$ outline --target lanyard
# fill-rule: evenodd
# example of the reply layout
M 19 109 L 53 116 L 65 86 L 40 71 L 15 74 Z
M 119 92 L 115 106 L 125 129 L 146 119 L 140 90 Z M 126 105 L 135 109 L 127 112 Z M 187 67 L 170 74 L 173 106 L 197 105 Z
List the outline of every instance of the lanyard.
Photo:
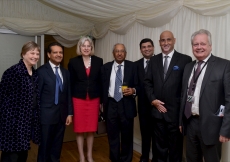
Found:
M 197 81 L 202 71 L 207 64 L 208 62 L 209 61 L 205 62 L 204 66 L 202 68 L 198 74 L 196 78 L 195 75 L 195 69 L 194 67 L 193 74 L 193 78 L 192 89 L 191 94 L 193 95 L 195 90 Z

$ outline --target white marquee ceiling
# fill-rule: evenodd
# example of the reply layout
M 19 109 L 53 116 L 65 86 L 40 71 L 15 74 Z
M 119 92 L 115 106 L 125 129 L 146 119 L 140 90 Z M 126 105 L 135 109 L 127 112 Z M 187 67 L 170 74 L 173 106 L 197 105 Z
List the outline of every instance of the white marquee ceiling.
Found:
M 83 0 L 85 1 L 77 0 L 0 0 L 0 28 L 7 28 L 17 33 L 25 35 L 37 35 L 50 33 L 59 35 L 64 39 L 72 41 L 77 40 L 82 35 L 91 34 L 96 38 L 101 38 L 110 30 L 118 34 L 125 34 L 135 22 L 137 22 L 145 26 L 153 28 L 161 26 L 169 22 L 179 11 L 185 7 L 198 14 L 210 16 L 221 16 L 230 12 L 230 0 L 148 0 L 115 0 L 111 1 L 105 0 Z

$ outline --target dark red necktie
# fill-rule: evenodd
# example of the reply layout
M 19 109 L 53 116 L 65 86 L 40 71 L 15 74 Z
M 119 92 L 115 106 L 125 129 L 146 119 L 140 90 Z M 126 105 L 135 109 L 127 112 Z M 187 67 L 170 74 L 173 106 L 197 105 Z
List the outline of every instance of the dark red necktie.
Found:
M 194 75 L 191 79 L 189 87 L 188 94 L 189 95 L 193 96 L 192 92 L 193 94 L 194 92 L 196 87 L 196 83 L 197 82 L 198 78 L 197 78 L 201 70 L 201 65 L 203 62 L 204 61 L 199 61 L 198 64 L 196 71 L 195 69 L 195 73 Z M 192 112 L 191 113 L 192 103 L 193 102 L 189 102 L 186 100 L 185 110 L 184 113 L 187 119 L 191 116 Z M 196 81 L 195 83 L 195 80 L 193 79 L 196 79 Z

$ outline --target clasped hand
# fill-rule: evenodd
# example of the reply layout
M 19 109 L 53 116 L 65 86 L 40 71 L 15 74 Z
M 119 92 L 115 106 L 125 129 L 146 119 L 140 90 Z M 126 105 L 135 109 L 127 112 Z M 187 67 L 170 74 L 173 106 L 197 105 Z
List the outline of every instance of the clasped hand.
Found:
M 135 90 L 132 88 L 126 88 L 122 91 L 124 96 L 126 96 L 133 95 Z

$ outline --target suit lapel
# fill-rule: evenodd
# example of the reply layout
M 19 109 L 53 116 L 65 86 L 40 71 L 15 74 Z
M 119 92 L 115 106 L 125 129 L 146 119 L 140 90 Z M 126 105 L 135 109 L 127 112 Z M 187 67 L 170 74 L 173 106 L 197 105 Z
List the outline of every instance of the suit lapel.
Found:
M 96 70 L 95 66 L 96 68 L 96 61 L 94 61 L 94 57 L 92 55 L 91 57 L 91 67 L 90 68 L 89 79 L 94 72 L 94 70 Z
M 63 84 L 62 88 L 63 86 L 62 93 L 64 90 L 65 86 L 64 86 L 66 83 L 66 77 L 67 77 L 65 72 L 63 68 L 63 67 L 60 66 L 60 68 L 62 75 L 63 79 L 63 83 L 61 84 Z
M 168 78 L 173 69 L 173 68 L 176 64 L 179 58 L 177 52 L 175 51 L 168 67 L 168 69 L 166 75 L 166 79 L 165 77 L 164 81 L 167 81 Z
M 126 82 L 127 84 L 128 79 L 126 78 L 129 78 L 129 74 L 130 72 L 129 67 L 126 61 L 124 61 L 124 72 L 123 77 L 124 75 L 123 79 L 123 83 Z
M 82 73 L 86 78 L 87 76 L 86 71 L 84 63 L 83 58 L 82 56 L 79 56 L 79 63 L 78 61 L 79 65 L 78 67 L 80 72 L 81 71 L 84 73 Z
M 196 62 L 197 61 L 194 61 L 190 64 L 189 65 L 188 70 L 186 72 L 184 71 L 183 75 L 186 75 L 184 76 L 185 80 L 185 85 L 187 89 L 189 86 L 189 82 L 188 84 L 189 80 L 189 79 L 193 70 L 194 66 Z
M 145 76 L 144 62 L 144 58 L 142 58 L 139 63 L 140 71 L 143 77 Z
M 201 87 L 200 94 L 200 98 L 204 90 L 206 84 L 209 79 L 209 77 L 215 64 L 215 57 L 211 55 L 211 56 L 208 61 L 206 70 L 204 76 Z
M 157 57 L 157 64 L 158 70 L 160 74 L 160 77 L 163 83 L 164 80 L 164 76 L 163 67 L 163 59 L 162 61 L 163 58 L 162 53 L 154 57 Z
M 46 67 L 48 75 L 54 82 L 55 84 L 56 82 L 56 77 L 52 68 L 50 64 L 48 63 L 46 63 Z
M 110 80 L 110 78 L 112 70 L 113 65 L 113 61 L 111 62 L 109 62 L 107 67 L 106 65 L 106 83 L 108 88 L 109 88 Z

